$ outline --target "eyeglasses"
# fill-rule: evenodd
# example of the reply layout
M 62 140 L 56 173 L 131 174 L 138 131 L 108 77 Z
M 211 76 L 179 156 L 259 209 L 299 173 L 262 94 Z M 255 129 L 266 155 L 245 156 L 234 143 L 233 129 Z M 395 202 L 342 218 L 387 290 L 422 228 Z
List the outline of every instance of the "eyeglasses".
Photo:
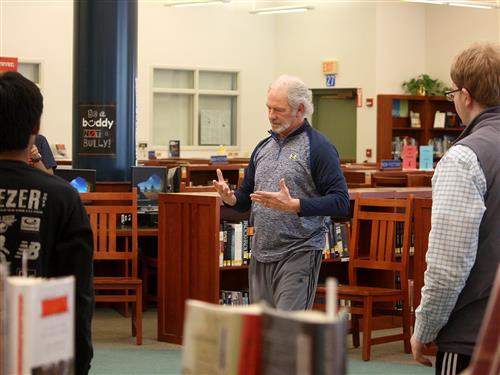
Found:
M 460 92 L 462 90 L 461 88 L 457 88 L 457 89 L 446 92 L 444 94 L 446 97 L 448 101 L 452 102 L 454 101 L 454 97 L 456 92 Z

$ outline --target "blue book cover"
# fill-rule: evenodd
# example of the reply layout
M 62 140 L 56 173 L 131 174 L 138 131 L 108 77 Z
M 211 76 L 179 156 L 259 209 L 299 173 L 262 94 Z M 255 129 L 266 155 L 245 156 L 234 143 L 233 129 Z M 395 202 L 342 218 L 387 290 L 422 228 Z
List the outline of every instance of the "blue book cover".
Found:
M 419 169 L 422 170 L 433 170 L 433 146 L 431 145 L 422 145 L 420 146 L 419 159 Z
M 393 100 L 392 103 L 392 117 L 400 117 L 400 101 L 398 100 Z

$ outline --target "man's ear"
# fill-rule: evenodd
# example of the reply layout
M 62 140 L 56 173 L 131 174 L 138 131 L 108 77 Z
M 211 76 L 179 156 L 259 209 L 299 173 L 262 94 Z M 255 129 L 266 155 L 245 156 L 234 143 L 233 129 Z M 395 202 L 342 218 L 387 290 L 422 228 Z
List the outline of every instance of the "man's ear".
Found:
M 32 130 L 32 134 L 35 135 L 37 135 L 39 133 L 40 127 L 40 120 L 38 120 L 36 125 L 35 126 Z
M 301 103 L 298 108 L 296 114 L 296 116 L 302 118 L 304 115 L 304 108 L 305 110 L 303 103 Z
M 462 88 L 462 92 L 465 96 L 465 105 L 468 107 L 472 106 L 474 100 L 472 96 L 468 90 L 464 88 Z

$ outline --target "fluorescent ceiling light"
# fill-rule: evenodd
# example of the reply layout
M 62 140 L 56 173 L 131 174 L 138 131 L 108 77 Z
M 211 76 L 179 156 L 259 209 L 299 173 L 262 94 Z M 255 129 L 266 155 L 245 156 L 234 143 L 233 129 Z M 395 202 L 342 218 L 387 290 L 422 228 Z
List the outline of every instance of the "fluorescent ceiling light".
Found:
M 438 5 L 443 5 L 447 3 L 445 1 L 441 1 L 425 0 L 406 0 L 406 2 L 419 3 L 431 4 Z
M 210 5 L 228 3 L 231 1 L 229 0 L 187 0 L 185 1 L 177 1 L 166 3 L 165 6 L 174 7 L 188 7 L 199 6 Z
M 492 9 L 495 7 L 491 5 L 481 4 L 476 4 L 467 2 L 450 2 L 447 4 L 451 6 L 466 7 L 482 9 Z
M 306 12 L 306 11 L 314 9 L 314 7 L 310 6 L 291 6 L 287 7 L 279 7 L 265 8 L 255 9 L 251 11 L 250 12 L 250 13 L 257 14 L 272 14 L 287 13 L 291 13 Z

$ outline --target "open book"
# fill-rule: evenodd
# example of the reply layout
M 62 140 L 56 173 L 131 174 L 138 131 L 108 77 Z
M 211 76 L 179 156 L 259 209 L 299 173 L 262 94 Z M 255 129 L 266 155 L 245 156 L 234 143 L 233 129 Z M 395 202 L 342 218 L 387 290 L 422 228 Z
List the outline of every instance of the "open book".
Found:
M 332 318 L 320 311 L 299 311 L 295 312 L 279 311 L 268 307 L 263 304 L 242 306 L 225 306 L 210 304 L 202 301 L 188 300 L 186 304 L 186 313 L 182 360 L 182 374 L 237 374 L 241 375 L 274 374 L 329 375 L 346 373 L 346 345 L 347 321 L 344 313 Z
M 74 276 L 69 277 L 49 279 L 18 277 L 8 277 L 6 283 L 7 305 L 7 341 L 5 347 L 7 355 L 7 361 L 6 374 L 13 374 L 70 374 L 74 374 Z

